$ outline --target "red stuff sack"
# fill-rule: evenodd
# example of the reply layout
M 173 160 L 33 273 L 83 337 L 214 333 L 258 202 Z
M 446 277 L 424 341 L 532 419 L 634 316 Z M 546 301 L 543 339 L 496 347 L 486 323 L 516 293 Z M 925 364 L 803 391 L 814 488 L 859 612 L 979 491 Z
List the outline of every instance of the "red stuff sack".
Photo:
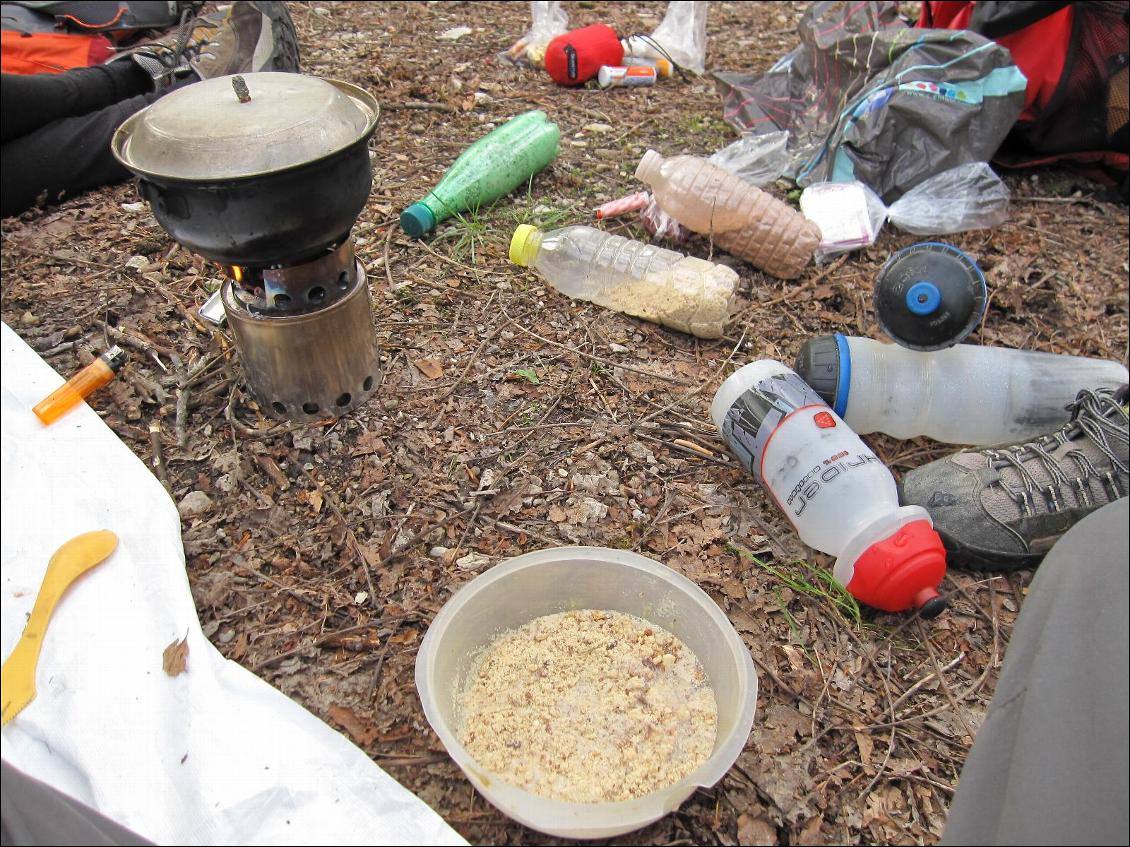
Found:
M 623 57 L 623 46 L 615 30 L 604 24 L 594 24 L 583 28 L 564 33 L 554 38 L 548 45 L 545 56 L 545 68 L 553 80 L 562 86 L 575 86 L 580 85 L 595 77 L 602 66 L 615 66 L 621 64 Z

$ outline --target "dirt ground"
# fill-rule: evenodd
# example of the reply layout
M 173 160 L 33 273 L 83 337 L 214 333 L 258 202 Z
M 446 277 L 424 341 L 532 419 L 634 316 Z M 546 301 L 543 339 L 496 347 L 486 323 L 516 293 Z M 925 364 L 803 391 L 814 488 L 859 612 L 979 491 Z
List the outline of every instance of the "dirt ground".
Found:
M 174 244 L 125 183 L 3 221 L 2 318 L 64 375 L 116 342 L 133 356 L 123 376 L 90 400 L 117 434 L 151 465 L 155 422 L 172 497 L 204 505 L 182 521 L 187 569 L 204 631 L 223 654 L 254 672 L 344 733 L 473 843 L 559 843 L 508 820 L 476 794 L 425 722 L 412 678 L 416 652 L 429 623 L 454 591 L 495 562 L 549 545 L 590 544 L 641 551 L 692 578 L 723 608 L 751 651 L 760 679 L 758 710 L 748 746 L 725 777 L 652 826 L 610 843 L 697 844 L 936 843 L 964 760 L 988 706 L 1031 571 L 1002 575 L 951 570 L 943 584 L 952 608 L 933 622 L 840 606 L 815 574 L 832 560 L 803 546 L 757 485 L 728 456 L 707 415 L 714 389 L 739 364 L 766 356 L 790 362 L 807 336 L 835 331 L 880 338 L 869 302 L 875 273 L 891 252 L 917 239 L 888 229 L 872 247 L 783 283 L 722 255 L 741 275 L 742 297 L 724 339 L 707 342 L 564 297 L 505 257 L 516 222 L 591 223 L 598 203 L 641 188 L 631 174 L 644 150 L 709 154 L 734 138 L 709 79 L 667 80 L 655 87 L 608 91 L 558 89 L 543 73 L 495 61 L 529 24 L 525 3 L 327 3 L 291 3 L 305 71 L 362 85 L 380 100 L 384 112 L 373 144 L 375 185 L 353 236 L 368 275 L 384 370 L 382 387 L 363 409 L 312 425 L 280 425 L 261 414 L 242 385 L 231 337 L 194 317 L 222 271 Z M 992 293 L 986 318 L 970 342 L 1127 360 L 1127 209 L 1063 170 L 1009 174 L 1015 202 L 1007 224 L 949 238 L 981 263 Z M 402 207 L 423 195 L 466 144 L 503 120 L 540 107 L 563 129 L 559 158 L 524 191 L 416 243 L 392 225 Z M 763 70 L 795 45 L 800 3 L 711 3 L 708 64 L 711 69 Z M 655 29 L 663 3 L 566 3 L 572 26 L 605 20 L 623 33 Z M 931 441 L 866 437 L 897 475 L 953 450 Z M 621 218 L 609 230 L 646 238 L 635 224 Z M 437 36 L 463 24 L 474 31 L 452 42 Z M 696 240 L 685 249 L 705 258 L 710 245 Z

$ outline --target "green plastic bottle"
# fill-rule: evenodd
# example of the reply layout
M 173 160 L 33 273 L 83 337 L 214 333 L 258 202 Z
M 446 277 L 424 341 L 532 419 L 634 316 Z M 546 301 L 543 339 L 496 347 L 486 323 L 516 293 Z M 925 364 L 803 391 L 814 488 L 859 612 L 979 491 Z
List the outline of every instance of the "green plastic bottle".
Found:
M 467 148 L 456 160 L 433 190 L 421 200 L 410 205 L 400 214 L 401 229 L 413 237 L 422 237 L 440 222 L 463 210 L 476 208 L 502 197 L 540 171 L 557 157 L 560 129 L 540 110 L 534 110 L 514 117 Z

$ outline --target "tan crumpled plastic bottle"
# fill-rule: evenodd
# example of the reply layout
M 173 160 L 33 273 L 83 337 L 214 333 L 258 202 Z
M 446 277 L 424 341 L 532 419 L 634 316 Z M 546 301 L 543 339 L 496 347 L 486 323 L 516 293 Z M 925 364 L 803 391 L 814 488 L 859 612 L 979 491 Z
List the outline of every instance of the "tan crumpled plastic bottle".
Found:
M 636 177 L 650 186 L 657 202 L 663 210 L 685 227 L 712 239 L 715 245 L 776 277 L 787 279 L 797 277 L 811 259 L 821 239 L 820 228 L 783 202 L 701 157 L 684 155 L 665 158 L 654 150 L 647 150 L 637 167 Z

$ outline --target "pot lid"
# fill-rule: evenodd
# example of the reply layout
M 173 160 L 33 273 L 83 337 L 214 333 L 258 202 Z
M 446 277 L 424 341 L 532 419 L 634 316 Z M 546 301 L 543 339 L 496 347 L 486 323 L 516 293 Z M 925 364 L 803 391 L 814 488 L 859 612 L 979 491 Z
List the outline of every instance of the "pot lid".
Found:
M 314 162 L 369 137 L 380 113 L 376 101 L 364 90 L 347 83 L 291 73 L 262 72 L 208 79 L 173 91 L 124 121 L 112 140 L 113 153 L 123 165 L 138 175 L 183 180 L 218 180 L 257 176 Z

